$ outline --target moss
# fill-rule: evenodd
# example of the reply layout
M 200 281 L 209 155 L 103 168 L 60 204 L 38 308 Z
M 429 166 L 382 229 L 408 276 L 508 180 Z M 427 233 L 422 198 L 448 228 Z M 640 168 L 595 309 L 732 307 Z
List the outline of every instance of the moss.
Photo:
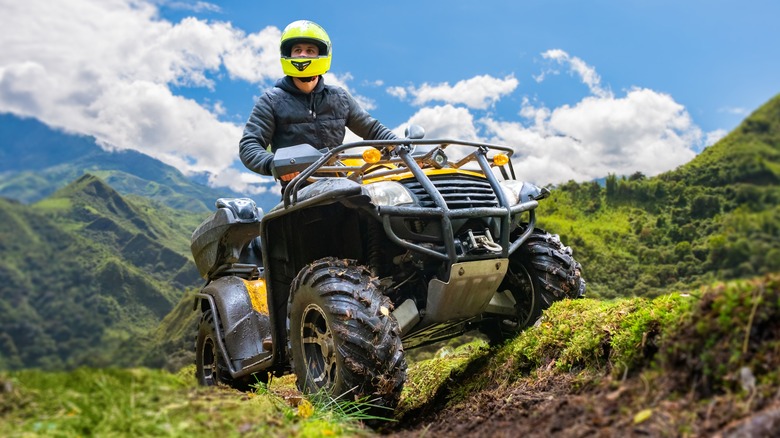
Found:
M 460 346 L 453 350 L 443 350 L 434 358 L 418 362 L 409 367 L 407 374 L 407 380 L 403 390 L 400 403 L 396 411 L 396 418 L 401 418 L 407 414 L 430 404 L 440 396 L 450 383 L 464 378 L 464 372 L 476 361 L 487 356 L 490 351 L 485 340 L 475 340 L 469 343 Z

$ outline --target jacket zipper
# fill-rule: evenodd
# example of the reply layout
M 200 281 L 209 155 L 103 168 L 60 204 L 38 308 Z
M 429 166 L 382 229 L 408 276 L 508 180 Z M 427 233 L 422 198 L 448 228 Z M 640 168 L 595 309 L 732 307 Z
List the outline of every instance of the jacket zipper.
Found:
M 317 116 L 314 105 L 314 96 L 312 92 L 309 96 L 309 102 L 310 100 L 309 109 L 310 114 L 316 121 Z

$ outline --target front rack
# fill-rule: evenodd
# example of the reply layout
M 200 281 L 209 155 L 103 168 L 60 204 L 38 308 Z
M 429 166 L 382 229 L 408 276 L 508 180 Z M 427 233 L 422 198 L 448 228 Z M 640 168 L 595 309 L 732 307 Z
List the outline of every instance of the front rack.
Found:
M 457 253 L 452 223 L 454 219 L 485 217 L 493 217 L 499 219 L 501 256 L 505 257 L 514 252 L 531 234 L 535 221 L 534 208 L 538 207 L 538 201 L 531 200 L 510 206 L 493 170 L 495 166 L 488 157 L 490 151 L 506 152 L 510 158 L 514 150 L 506 146 L 449 139 L 397 139 L 393 140 L 370 140 L 344 144 L 325 152 L 323 156 L 290 181 L 284 189 L 283 200 L 285 209 L 298 203 L 298 193 L 315 174 L 338 175 L 360 183 L 369 171 L 371 179 L 409 173 L 416 179 L 434 202 L 434 207 L 379 206 L 378 211 L 384 228 L 389 238 L 402 247 L 439 259 L 457 262 L 463 257 Z M 499 206 L 451 210 L 424 170 L 433 166 L 431 160 L 436 153 L 454 145 L 475 148 L 472 152 L 456 162 L 437 163 L 436 168 L 460 169 L 467 164 L 475 162 L 495 193 Z M 391 217 L 426 217 L 437 218 L 441 221 L 442 239 L 445 247 L 443 252 L 402 239 L 392 230 Z M 340 160 L 361 159 L 363 155 L 344 153 L 349 149 L 374 147 L 380 150 L 382 157 L 378 162 L 356 166 L 339 165 Z M 522 235 L 510 242 L 511 218 L 527 210 L 530 214 L 529 225 Z M 506 165 L 497 167 L 504 179 L 516 179 L 514 168 L 510 159 Z M 413 148 L 420 145 L 436 145 L 426 154 L 412 155 Z M 380 168 L 386 164 L 386 169 Z

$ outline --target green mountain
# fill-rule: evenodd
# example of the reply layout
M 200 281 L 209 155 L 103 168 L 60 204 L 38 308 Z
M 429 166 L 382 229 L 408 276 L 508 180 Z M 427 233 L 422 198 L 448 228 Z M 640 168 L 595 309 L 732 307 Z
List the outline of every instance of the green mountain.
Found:
M 560 234 L 573 248 L 576 256 L 583 264 L 590 291 L 595 296 L 609 297 L 639 295 L 655 296 L 671 289 L 701 285 L 716 280 L 744 278 L 780 271 L 780 94 L 757 110 L 721 141 L 707 148 L 692 161 L 672 171 L 648 179 L 639 172 L 627 178 L 609 175 L 603 188 L 596 182 L 579 184 L 571 182 L 558 187 L 551 199 L 543 201 L 539 214 L 542 226 Z
M 51 369 L 84 365 L 181 365 L 190 361 L 194 333 L 190 294 L 201 282 L 189 255 L 189 235 L 206 214 L 171 208 L 171 196 L 163 196 L 165 204 L 113 188 L 128 179 L 109 179 L 116 174 L 103 170 L 85 175 L 31 205 L 0 199 L 0 369 L 30 367 Z M 674 290 L 686 290 L 718 280 L 749 278 L 780 270 L 780 95 L 759 108 L 734 131 L 680 168 L 649 179 L 638 172 L 628 177 L 607 176 L 603 188 L 598 182 L 565 184 L 553 188 L 552 198 L 542 201 L 538 216 L 541 226 L 562 236 L 583 266 L 590 297 L 656 296 Z M 40 176 L 79 160 L 84 151 L 55 158 L 40 157 Z M 38 163 L 38 159 L 24 159 L 24 149 L 0 149 L 13 151 L 17 163 Z M 170 191 L 192 201 L 193 192 L 179 193 L 169 184 Z M 7 176 L 15 171 L 0 169 L 0 189 Z M 149 176 L 138 171 L 139 185 Z
M 86 174 L 49 197 L 29 206 L 0 198 L 0 344 L 0 368 L 40 367 L 46 369 L 71 368 L 77 366 L 137 365 L 153 359 L 146 358 L 152 331 L 180 300 L 184 290 L 198 286 L 201 280 L 189 254 L 189 235 L 205 215 L 175 210 L 140 197 L 124 197 L 96 176 Z
M 97 145 L 94 138 L 62 132 L 51 128 L 33 119 L 23 119 L 7 114 L 0 114 L 0 195 L 26 203 L 37 202 L 86 173 L 98 176 L 122 194 L 133 194 L 156 200 L 173 208 L 201 212 L 213 210 L 214 200 L 220 197 L 240 197 L 246 195 L 224 188 L 212 188 L 188 178 L 176 169 L 144 154 L 130 150 L 112 152 L 104 150 Z M 250 196 L 266 211 L 279 202 L 278 192 Z

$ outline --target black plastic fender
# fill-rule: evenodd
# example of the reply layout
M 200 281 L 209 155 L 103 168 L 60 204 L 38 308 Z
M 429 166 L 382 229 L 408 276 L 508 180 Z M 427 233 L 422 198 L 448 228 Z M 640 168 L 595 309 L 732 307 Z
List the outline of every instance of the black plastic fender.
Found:
M 214 280 L 203 288 L 200 295 L 207 305 L 217 307 L 213 310 L 218 314 L 221 337 L 224 342 L 225 352 L 230 361 L 231 374 L 242 375 L 247 371 L 254 372 L 256 367 L 248 368 L 270 358 L 272 354 L 271 327 L 268 312 L 267 298 L 264 280 L 245 280 L 231 275 Z

